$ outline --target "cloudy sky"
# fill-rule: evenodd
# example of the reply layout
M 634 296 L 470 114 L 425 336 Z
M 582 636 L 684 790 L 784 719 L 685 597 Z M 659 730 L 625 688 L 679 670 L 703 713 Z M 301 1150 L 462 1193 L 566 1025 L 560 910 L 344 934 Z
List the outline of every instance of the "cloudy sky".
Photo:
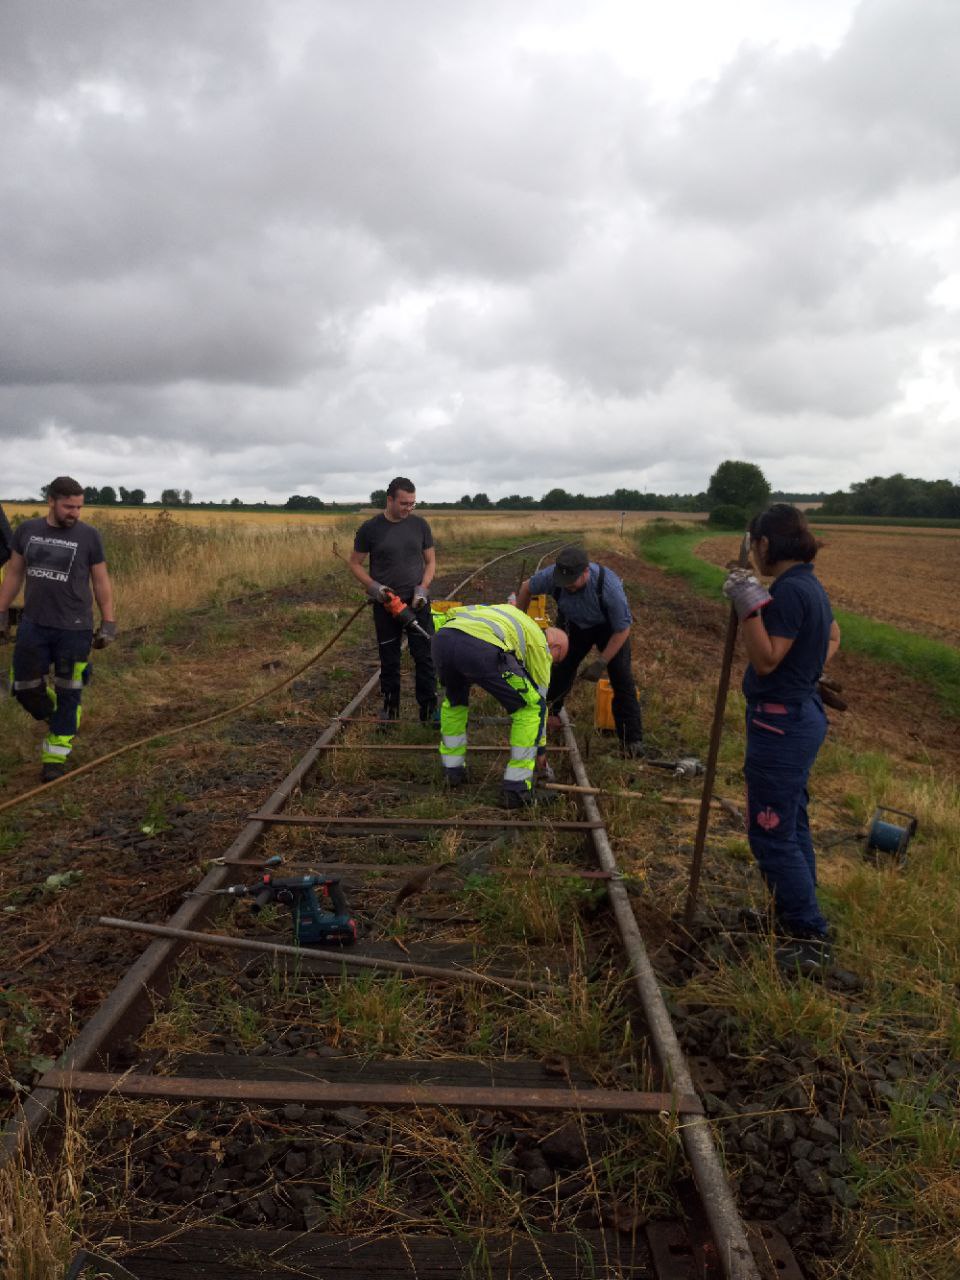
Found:
M 59 471 L 93 484 L 190 488 L 198 498 L 362 497 L 397 473 L 412 475 L 423 499 L 568 488 L 597 493 L 622 485 L 661 492 L 699 491 L 723 458 L 752 459 L 779 489 L 831 489 L 891 471 L 959 481 L 960 229 L 960 2 L 947 0 L 382 0 L 2 0 L 0 17 L 0 496 L 26 495 Z

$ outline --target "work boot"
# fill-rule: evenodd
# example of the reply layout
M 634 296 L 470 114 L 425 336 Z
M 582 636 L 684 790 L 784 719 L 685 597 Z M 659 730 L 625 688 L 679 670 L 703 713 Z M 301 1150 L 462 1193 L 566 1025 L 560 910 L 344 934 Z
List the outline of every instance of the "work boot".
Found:
M 545 757 L 542 757 L 543 763 L 541 764 L 541 757 L 538 756 L 536 770 L 536 781 L 541 783 L 552 782 L 556 782 L 556 774 L 552 766 Z
M 556 803 L 559 797 L 556 793 L 543 791 L 534 789 L 521 791 L 503 789 L 502 795 L 503 807 L 509 810 L 529 809 L 535 806 L 542 807 Z
M 67 770 L 66 764 L 59 762 L 44 762 L 41 768 L 41 783 L 48 783 L 63 777 Z
M 833 961 L 829 938 L 817 936 L 808 938 L 797 938 L 789 939 L 775 949 L 774 958 L 777 966 L 785 976 L 822 977 Z
M 384 699 L 382 708 L 376 719 L 383 724 L 399 720 L 399 698 L 388 697 Z
M 443 773 L 443 777 L 444 785 L 450 789 L 455 789 L 467 785 L 468 781 L 468 776 L 466 766 L 455 768 L 444 768 Z
M 427 725 L 439 727 L 440 723 L 440 712 L 439 705 L 436 699 L 431 700 L 420 704 L 419 717 L 421 723 Z
M 622 747 L 624 757 L 630 759 L 643 759 L 649 752 L 642 738 L 623 742 Z

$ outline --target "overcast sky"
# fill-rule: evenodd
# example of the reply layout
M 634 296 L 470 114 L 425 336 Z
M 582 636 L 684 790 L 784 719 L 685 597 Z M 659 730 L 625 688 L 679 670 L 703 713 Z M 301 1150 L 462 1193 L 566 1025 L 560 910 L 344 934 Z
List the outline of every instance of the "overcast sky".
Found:
M 959 482 L 960 394 L 960 0 L 361 0 L 1 0 L 0 26 L 0 496 L 28 495 L 60 471 L 92 484 L 190 488 L 197 498 L 363 497 L 397 473 L 413 476 L 422 499 L 631 487 L 662 492 L 698 492 L 725 457 L 756 461 L 776 489 L 832 489 L 892 471 Z

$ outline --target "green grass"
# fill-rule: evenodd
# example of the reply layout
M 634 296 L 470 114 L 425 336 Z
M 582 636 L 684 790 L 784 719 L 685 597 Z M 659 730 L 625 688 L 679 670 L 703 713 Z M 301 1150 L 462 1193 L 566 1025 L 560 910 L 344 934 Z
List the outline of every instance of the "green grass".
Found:
M 841 629 L 843 649 L 901 668 L 914 678 L 932 687 L 951 714 L 960 717 L 960 652 L 952 646 L 852 613 L 837 611 L 835 615 Z M 726 571 L 697 558 L 693 549 L 704 537 L 703 529 L 687 530 L 681 526 L 666 523 L 659 527 L 655 522 L 634 533 L 635 544 L 643 557 L 672 574 L 685 578 L 700 594 L 719 602 L 723 600 L 720 591 Z

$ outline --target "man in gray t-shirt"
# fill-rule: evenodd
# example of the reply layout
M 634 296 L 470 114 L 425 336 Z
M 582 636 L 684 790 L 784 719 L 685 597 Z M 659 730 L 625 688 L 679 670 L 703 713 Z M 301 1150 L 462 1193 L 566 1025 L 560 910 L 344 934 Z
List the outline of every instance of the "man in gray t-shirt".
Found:
M 13 659 L 13 695 L 36 720 L 47 721 L 50 728 L 41 750 L 42 780 L 49 783 L 64 774 L 79 722 L 82 689 L 90 677 L 90 647 L 105 648 L 116 636 L 112 591 L 99 532 L 79 520 L 84 500 L 82 487 L 69 476 L 57 477 L 48 488 L 48 515 L 23 522 L 14 532 L 10 558 L 0 590 L 0 642 L 9 634 L 8 608 L 23 584 L 25 588 L 23 613 L 18 626 Z M 101 613 L 101 626 L 94 636 L 93 597 Z M 47 682 L 53 668 L 52 688 Z
M 349 563 L 350 570 L 366 590 L 372 601 L 381 668 L 380 681 L 383 698 L 382 719 L 395 719 L 399 716 L 403 627 L 383 606 L 384 591 L 391 591 L 416 610 L 418 622 L 427 635 L 407 632 L 408 647 L 415 666 L 415 689 L 421 721 L 434 721 L 437 713 L 437 691 L 430 639 L 434 631 L 428 593 L 435 571 L 435 555 L 432 533 L 428 522 L 413 513 L 416 497 L 413 482 L 405 477 L 396 477 L 388 486 L 384 512 L 363 523 L 357 531 Z M 369 555 L 369 573 L 363 566 Z

